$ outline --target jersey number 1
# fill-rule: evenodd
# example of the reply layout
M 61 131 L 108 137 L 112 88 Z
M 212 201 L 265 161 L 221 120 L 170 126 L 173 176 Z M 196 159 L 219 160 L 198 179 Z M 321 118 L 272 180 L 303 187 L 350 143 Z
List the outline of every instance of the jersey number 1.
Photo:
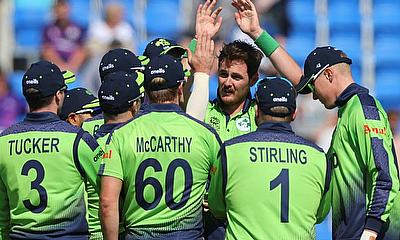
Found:
M 281 222 L 284 223 L 288 223 L 289 221 L 288 214 L 289 216 L 289 178 L 288 169 L 282 169 L 279 175 L 274 179 L 270 182 L 270 188 L 271 192 L 273 190 L 280 185 L 281 185 Z
M 28 160 L 23 166 L 21 171 L 21 175 L 28 176 L 30 169 L 34 169 L 36 173 L 36 178 L 31 183 L 31 189 L 34 189 L 38 191 L 39 195 L 39 200 L 40 200 L 38 205 L 33 205 L 31 201 L 29 200 L 24 200 L 23 203 L 25 207 L 29 210 L 34 213 L 42 213 L 47 206 L 47 203 L 48 199 L 46 189 L 42 186 L 40 185 L 42 182 L 44 178 L 45 174 L 44 169 L 42 165 L 39 161 L 35 160 Z

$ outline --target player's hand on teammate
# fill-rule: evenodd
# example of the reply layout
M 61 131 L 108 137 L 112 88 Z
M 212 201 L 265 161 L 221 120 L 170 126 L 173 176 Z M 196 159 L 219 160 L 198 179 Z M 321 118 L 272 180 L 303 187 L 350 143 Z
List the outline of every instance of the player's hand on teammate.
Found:
M 209 75 L 214 65 L 215 58 L 214 51 L 214 42 L 211 38 L 209 34 L 205 32 L 199 36 L 198 36 L 196 48 L 196 49 L 193 55 L 190 50 L 187 50 L 188 53 L 189 63 L 191 67 L 194 72 L 201 72 L 205 73 Z
M 248 35 L 254 40 L 258 38 L 261 34 L 263 31 L 261 27 L 260 26 L 257 12 L 254 4 L 249 0 L 232 0 L 232 6 L 234 6 L 237 10 L 238 11 L 234 13 L 235 15 L 235 19 L 238 25 L 242 32 Z
M 210 38 L 214 37 L 215 35 L 219 30 L 221 26 L 222 22 L 222 17 L 220 16 L 219 15 L 223 8 L 219 7 L 213 11 L 217 2 L 217 0 L 208 0 L 203 4 L 201 4 L 198 6 L 196 18 L 196 37 L 197 39 L 205 32 L 209 34 Z

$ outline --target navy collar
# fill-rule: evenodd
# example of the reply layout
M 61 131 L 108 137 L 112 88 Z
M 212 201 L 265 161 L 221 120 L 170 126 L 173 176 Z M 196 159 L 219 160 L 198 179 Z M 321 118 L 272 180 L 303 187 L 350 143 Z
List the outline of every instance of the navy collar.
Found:
M 161 112 L 183 112 L 183 111 L 179 105 L 175 104 L 163 104 L 156 103 L 152 104 L 148 104 L 144 109 L 144 111 L 148 112 L 152 111 Z
M 250 90 L 246 98 L 243 106 L 242 113 L 247 113 L 250 108 L 253 101 L 253 100 L 251 96 L 251 92 Z M 219 95 L 218 88 L 217 90 L 217 98 L 212 101 L 215 104 L 217 104 L 219 108 L 223 111 L 221 105 L 222 105 L 222 101 Z
M 115 128 L 121 124 L 123 123 L 112 123 L 110 124 L 104 124 L 96 131 L 95 138 L 98 139 L 100 137 L 102 137 L 112 132 Z
M 341 93 L 335 102 L 336 106 L 341 107 L 347 103 L 351 98 L 352 97 L 357 94 L 368 94 L 369 92 L 369 90 L 355 83 L 352 83 Z
M 28 112 L 24 120 L 24 121 L 37 122 L 44 123 L 48 123 L 58 121 L 60 121 L 60 119 L 58 115 L 52 112 L 30 112 L 29 114 Z
M 258 127 L 256 131 L 266 131 L 270 132 L 271 131 L 287 133 L 294 133 L 290 124 L 291 123 L 285 122 L 265 122 L 258 126 Z

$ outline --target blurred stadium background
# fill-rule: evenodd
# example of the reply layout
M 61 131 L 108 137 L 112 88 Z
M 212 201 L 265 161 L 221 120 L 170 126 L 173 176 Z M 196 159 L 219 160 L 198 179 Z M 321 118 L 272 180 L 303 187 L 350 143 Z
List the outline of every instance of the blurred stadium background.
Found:
M 352 72 L 356 82 L 368 88 L 381 102 L 386 110 L 394 113 L 396 126 L 400 102 L 400 91 L 399 87 L 400 71 L 400 0 L 260 0 L 259 4 L 269 2 L 273 5 L 277 4 L 272 15 L 268 15 L 269 8 L 260 17 L 263 27 L 279 38 L 289 53 L 302 66 L 306 56 L 314 47 L 330 44 L 345 51 L 353 61 Z M 103 18 L 105 7 L 112 2 L 122 4 L 124 12 L 123 19 L 130 24 L 134 31 L 132 50 L 140 56 L 148 41 L 157 37 L 166 37 L 186 45 L 193 35 L 196 7 L 201 0 L 69 0 L 71 20 L 87 30 L 94 21 Z M 34 61 L 39 60 L 44 26 L 52 20 L 52 12 L 53 0 L 0 0 L 0 65 L 11 88 L 11 93 L 22 99 L 20 83 L 25 69 Z M 310 96 L 299 97 L 299 115 L 294 125 L 296 132 L 313 140 L 326 149 L 329 145 L 330 135 L 335 125 L 335 113 L 329 113 L 318 103 L 312 101 Z M 232 17 L 234 9 L 230 5 L 230 1 L 220 0 L 223 10 L 224 23 L 218 39 L 225 42 L 241 37 Z M 318 227 L 318 239 L 330 239 L 329 223 Z M 88 67 L 86 63 L 77 74 L 78 80 L 73 86 L 81 85 L 84 81 L 81 73 Z M 216 81 L 215 76 L 210 85 L 210 98 L 215 97 Z M 283 31 L 275 26 L 280 24 L 282 15 L 289 21 Z M 396 136 L 398 132 L 394 126 Z

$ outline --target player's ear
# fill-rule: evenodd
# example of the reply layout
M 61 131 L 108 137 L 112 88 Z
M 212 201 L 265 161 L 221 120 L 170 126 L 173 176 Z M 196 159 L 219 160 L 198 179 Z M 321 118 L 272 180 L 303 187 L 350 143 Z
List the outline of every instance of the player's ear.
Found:
M 252 87 L 257 81 L 259 77 L 259 73 L 257 71 L 252 77 L 251 76 L 249 80 L 250 82 L 250 87 Z
M 72 125 L 76 126 L 80 126 L 79 124 L 79 120 L 77 114 L 73 113 L 70 113 L 67 118 L 66 121 Z
M 297 107 L 292 115 L 292 117 L 291 121 L 294 121 L 297 115 Z

